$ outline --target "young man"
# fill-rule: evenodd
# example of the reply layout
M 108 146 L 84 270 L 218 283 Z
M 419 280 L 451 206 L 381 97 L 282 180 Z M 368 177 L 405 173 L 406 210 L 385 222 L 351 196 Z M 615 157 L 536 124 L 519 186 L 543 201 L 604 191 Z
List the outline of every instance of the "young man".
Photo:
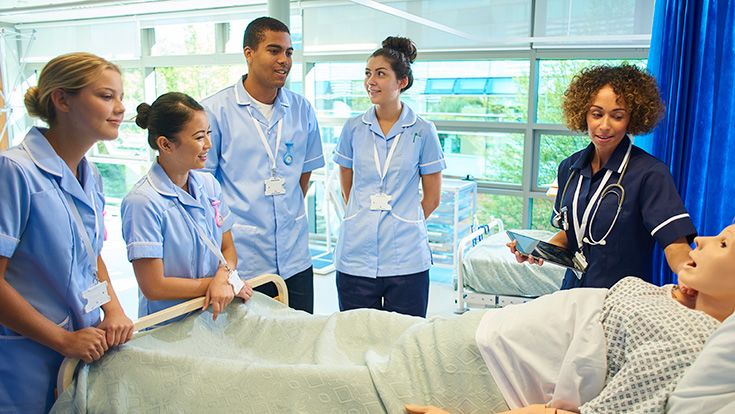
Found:
M 313 312 L 313 272 L 308 245 L 308 231 L 304 202 L 311 171 L 324 165 L 319 129 L 314 111 L 306 99 L 283 87 L 292 64 L 293 49 L 288 28 L 281 21 L 268 17 L 260 17 L 246 27 L 243 44 L 249 72 L 233 85 L 201 101 L 210 120 L 212 146 L 206 162 L 207 167 L 221 183 L 225 200 L 235 217 L 232 231 L 238 256 L 238 271 L 241 277 L 248 279 L 263 273 L 277 273 L 286 280 L 291 308 Z M 268 291 L 269 286 L 257 289 L 267 294 L 276 294 Z

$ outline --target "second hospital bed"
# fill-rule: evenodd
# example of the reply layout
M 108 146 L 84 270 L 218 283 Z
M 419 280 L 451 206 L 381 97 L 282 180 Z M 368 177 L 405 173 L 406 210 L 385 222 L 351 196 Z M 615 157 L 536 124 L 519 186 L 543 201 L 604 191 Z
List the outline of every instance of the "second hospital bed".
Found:
M 506 245 L 510 240 L 505 231 L 503 223 L 500 219 L 493 219 L 460 241 L 455 268 L 456 313 L 462 313 L 471 307 L 499 307 L 511 304 L 525 302 L 536 297 L 558 291 L 565 275 L 565 268 L 547 262 L 542 266 L 525 263 L 519 264 Z M 551 232 L 540 230 L 512 230 L 541 240 L 547 240 L 553 236 Z

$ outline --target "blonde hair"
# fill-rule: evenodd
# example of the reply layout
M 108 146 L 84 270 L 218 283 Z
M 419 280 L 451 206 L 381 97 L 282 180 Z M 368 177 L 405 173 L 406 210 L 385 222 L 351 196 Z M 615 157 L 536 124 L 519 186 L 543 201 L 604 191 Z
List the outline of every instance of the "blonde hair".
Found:
M 94 81 L 97 76 L 107 69 L 121 73 L 119 67 L 105 59 L 90 53 L 80 52 L 75 52 L 58 56 L 49 61 L 41 71 L 38 80 L 38 85 L 30 88 L 25 92 L 24 103 L 29 115 L 37 117 L 51 126 L 56 122 L 56 112 L 51 96 L 55 90 L 60 89 L 67 93 L 75 94 Z

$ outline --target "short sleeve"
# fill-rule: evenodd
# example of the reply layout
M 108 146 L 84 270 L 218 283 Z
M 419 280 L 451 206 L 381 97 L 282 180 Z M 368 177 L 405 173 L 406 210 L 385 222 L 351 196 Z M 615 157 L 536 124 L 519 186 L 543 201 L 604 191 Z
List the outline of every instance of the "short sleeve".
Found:
M 20 166 L 6 156 L 0 156 L 0 194 L 6 195 L 0 198 L 0 256 L 11 258 L 13 255 L 23 233 L 29 217 L 31 200 L 30 191 L 26 178 Z
M 735 367 L 735 315 L 731 315 L 713 334 L 693 364 L 686 372 L 670 397 L 666 409 L 666 413 L 699 413 L 703 414 L 735 412 L 727 408 L 735 408 L 735 382 L 732 377 Z
M 210 124 L 211 136 L 210 134 L 211 147 L 207 154 L 207 158 L 204 169 L 201 171 L 206 171 L 211 173 L 217 177 L 221 151 L 222 141 L 222 132 L 219 126 L 219 121 L 210 108 L 203 102 L 204 107 Z
M 640 207 L 644 225 L 659 244 L 663 248 L 682 237 L 686 237 L 688 242 L 692 241 L 697 234 L 696 230 L 675 186 L 673 179 L 663 163 L 658 163 L 647 173 L 642 182 L 640 192 Z
M 305 106 L 308 108 L 307 113 L 307 125 L 308 129 L 307 134 L 307 142 L 305 160 L 302 169 L 302 173 L 310 172 L 325 165 L 319 127 L 314 111 L 310 104 L 306 101 Z
M 427 127 L 424 132 L 423 143 L 421 150 L 419 162 L 419 170 L 421 175 L 427 175 L 439 172 L 446 168 L 446 164 L 436 128 L 433 123 L 428 122 Z
M 353 168 L 353 139 L 352 120 L 348 120 L 342 129 L 337 146 L 334 151 L 333 160 L 336 164 L 346 168 Z
M 161 213 L 155 208 L 154 203 L 143 195 L 138 193 L 131 192 L 125 198 L 121 206 L 122 226 L 123 239 L 126 243 L 129 261 L 144 258 L 163 258 L 163 233 Z

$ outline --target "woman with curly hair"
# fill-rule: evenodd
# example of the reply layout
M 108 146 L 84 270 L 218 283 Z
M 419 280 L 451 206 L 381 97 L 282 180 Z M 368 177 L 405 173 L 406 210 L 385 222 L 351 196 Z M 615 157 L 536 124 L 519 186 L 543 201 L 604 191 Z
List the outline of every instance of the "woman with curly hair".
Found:
M 666 165 L 633 144 L 632 135 L 646 134 L 654 128 L 665 112 L 654 77 L 632 65 L 612 66 L 598 66 L 585 69 L 574 78 L 564 95 L 563 110 L 566 123 L 570 130 L 588 133 L 591 141 L 588 147 L 563 160 L 559 166 L 557 178 L 561 189 L 556 198 L 552 224 L 560 230 L 549 242 L 573 251 L 586 270 L 583 274 L 568 270 L 561 289 L 579 287 L 610 287 L 625 276 L 634 275 L 651 282 L 651 261 L 655 241 L 663 248 L 669 265 L 676 274 L 688 260 L 689 243 L 696 235 L 696 231 L 679 195 Z M 522 255 L 515 249 L 515 244 L 508 244 L 519 262 L 543 263 L 538 259 Z

